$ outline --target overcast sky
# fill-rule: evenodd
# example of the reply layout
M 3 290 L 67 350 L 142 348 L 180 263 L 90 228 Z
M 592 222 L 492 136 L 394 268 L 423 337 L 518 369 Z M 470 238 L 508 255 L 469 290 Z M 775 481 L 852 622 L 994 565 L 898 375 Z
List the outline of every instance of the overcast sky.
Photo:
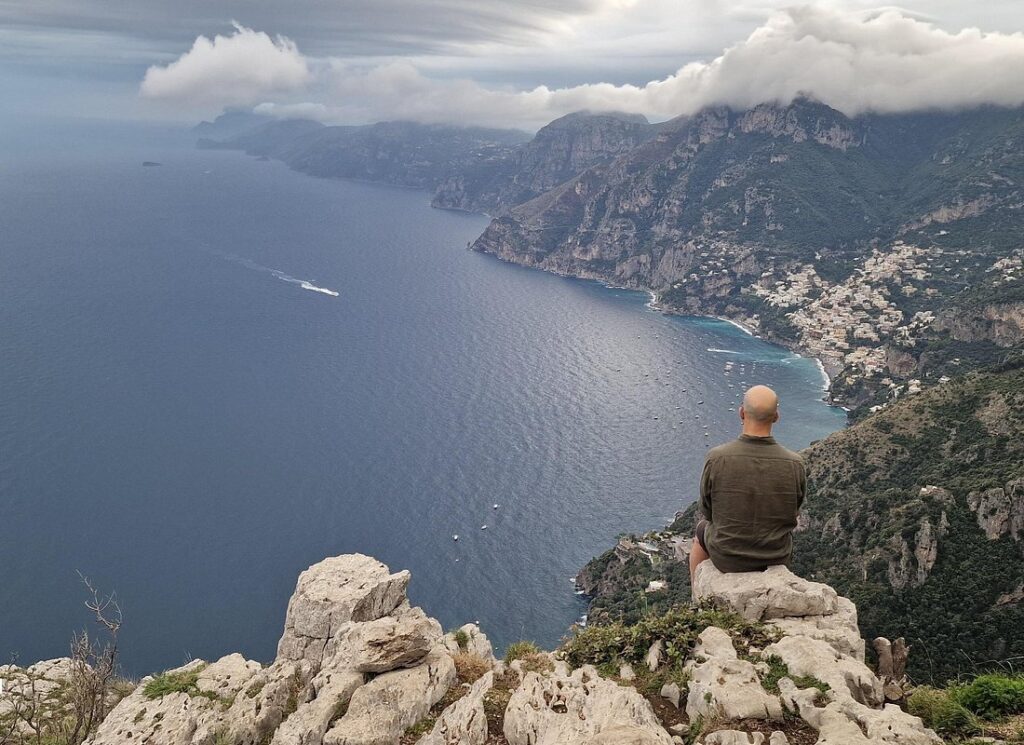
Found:
M 0 0 L 0 93 L 9 113 L 159 119 L 189 122 L 214 115 L 227 106 L 251 108 L 280 116 L 310 116 L 334 123 L 403 118 L 534 128 L 561 114 L 584 108 L 636 111 L 658 121 L 718 102 L 740 107 L 807 93 L 849 113 L 1024 103 L 1024 2 L 1017 0 L 910 0 L 898 7 L 851 0 L 820 0 L 802 5 L 774 0 L 529 0 Z

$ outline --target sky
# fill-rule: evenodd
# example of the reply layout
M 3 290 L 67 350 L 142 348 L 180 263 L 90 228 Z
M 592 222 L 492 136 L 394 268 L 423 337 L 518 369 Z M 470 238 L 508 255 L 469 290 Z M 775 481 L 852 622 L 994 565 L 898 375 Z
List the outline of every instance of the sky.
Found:
M 254 110 L 283 118 L 303 116 L 331 123 L 362 123 L 396 118 L 534 129 L 563 114 L 582 109 L 629 111 L 660 121 L 719 103 L 739 108 L 808 94 L 850 115 L 866 112 L 1024 104 L 1024 2 L 1017 0 L 909 0 L 896 7 L 855 0 L 818 0 L 801 4 L 771 0 L 163 0 L 0 0 L 0 99 L 7 116 L 145 120 L 194 123 L 230 107 Z

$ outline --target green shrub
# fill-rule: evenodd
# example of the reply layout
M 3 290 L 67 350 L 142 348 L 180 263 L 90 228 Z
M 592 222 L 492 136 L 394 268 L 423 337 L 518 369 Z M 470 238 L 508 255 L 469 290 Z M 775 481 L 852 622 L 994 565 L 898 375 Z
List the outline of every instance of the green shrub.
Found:
M 201 668 L 195 668 L 189 671 L 175 672 L 166 672 L 156 676 L 144 685 L 143 694 L 149 699 L 156 699 L 172 693 L 182 692 L 192 696 L 200 694 L 196 684 Z
M 562 652 L 567 662 L 576 667 L 586 664 L 598 666 L 612 661 L 637 663 L 641 662 L 652 644 L 660 639 L 663 644 L 663 651 L 670 665 L 681 665 L 689 655 L 700 633 L 709 626 L 715 626 L 728 630 L 736 643 L 743 647 L 763 647 L 778 639 L 778 632 L 763 625 L 749 622 L 735 614 L 711 608 L 676 607 L 663 614 L 645 617 L 631 626 L 618 623 L 591 626 L 579 631 L 563 645 Z
M 514 642 L 507 647 L 505 657 L 506 665 L 516 660 L 531 655 L 539 654 L 541 650 L 536 643 L 526 640 Z
M 762 660 L 768 665 L 769 671 L 761 677 L 761 682 L 764 689 L 770 693 L 776 694 L 780 693 L 778 683 L 783 678 L 788 678 L 800 689 L 815 688 L 819 692 L 816 696 L 816 703 L 821 704 L 826 700 L 826 695 L 830 689 L 830 685 L 812 676 L 796 676 L 791 673 L 786 663 L 779 656 L 771 655 Z
M 951 736 L 968 736 L 980 733 L 981 728 L 976 717 L 955 699 L 948 691 L 923 686 L 914 690 L 908 698 L 907 705 L 910 713 L 921 718 L 927 726 L 944 735 Z
M 453 638 L 460 650 L 466 651 L 470 640 L 468 633 L 460 628 L 453 633 Z
M 952 694 L 958 703 L 973 713 L 985 719 L 993 720 L 1024 712 L 1024 677 L 1001 674 L 985 674 L 966 685 L 957 687 L 952 690 Z

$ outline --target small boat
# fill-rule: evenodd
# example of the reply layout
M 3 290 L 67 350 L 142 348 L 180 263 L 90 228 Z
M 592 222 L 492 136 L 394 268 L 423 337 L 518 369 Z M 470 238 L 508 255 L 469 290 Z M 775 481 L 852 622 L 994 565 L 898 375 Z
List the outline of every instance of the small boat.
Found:
M 459 539 L 458 533 L 452 536 L 453 540 L 454 541 L 458 541 Z
M 499 509 L 499 503 L 498 505 L 497 503 L 493 505 L 493 509 L 495 510 Z
M 481 530 L 487 530 L 488 526 L 485 524 L 481 526 Z

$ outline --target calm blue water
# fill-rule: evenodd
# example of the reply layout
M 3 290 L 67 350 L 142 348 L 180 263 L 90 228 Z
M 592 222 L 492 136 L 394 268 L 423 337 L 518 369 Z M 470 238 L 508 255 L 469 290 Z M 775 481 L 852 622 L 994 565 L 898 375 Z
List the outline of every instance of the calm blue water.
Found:
M 236 650 L 258 659 L 271 659 L 298 571 L 326 556 L 360 550 L 413 573 L 411 597 L 448 626 L 478 619 L 499 646 L 522 637 L 553 645 L 583 610 L 569 576 L 622 532 L 659 527 L 693 499 L 705 446 L 733 436 L 741 381 L 769 383 L 783 396 L 782 442 L 798 448 L 842 426 L 844 413 L 823 405 L 817 367 L 720 322 L 666 317 L 646 309 L 647 297 L 515 267 L 463 249 L 487 225 L 484 218 L 431 210 L 425 193 L 311 178 L 236 154 L 136 146 L 38 153 L 0 163 L 0 653 L 17 652 L 24 661 L 64 654 L 70 632 L 88 623 L 75 570 L 118 592 L 125 610 L 124 662 L 135 674 Z M 339 293 L 337 297 L 303 288 L 301 281 Z M 161 168 L 141 168 L 142 159 L 161 161 Z

